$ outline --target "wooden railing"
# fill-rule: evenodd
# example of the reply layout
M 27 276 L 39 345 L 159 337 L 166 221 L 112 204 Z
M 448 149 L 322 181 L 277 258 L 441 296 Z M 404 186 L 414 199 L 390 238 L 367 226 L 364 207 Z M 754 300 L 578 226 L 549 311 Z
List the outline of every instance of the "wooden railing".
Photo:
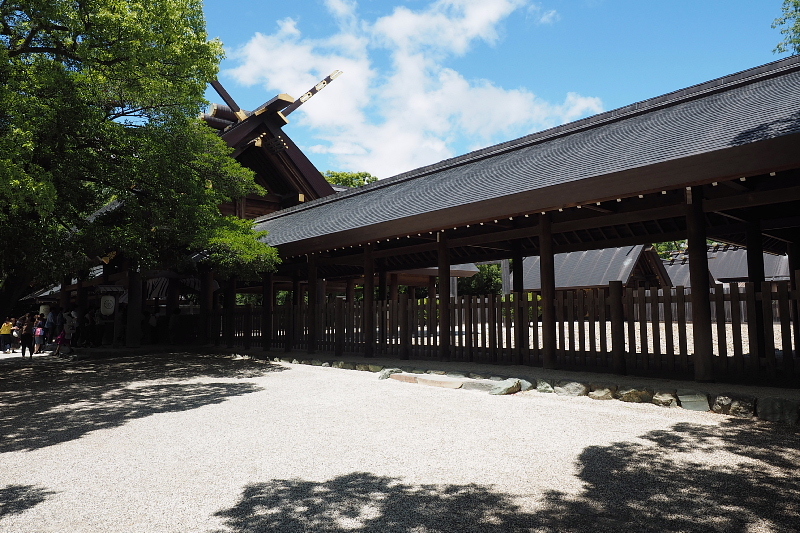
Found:
M 664 290 L 624 289 L 620 286 L 616 293 L 610 289 L 558 290 L 554 302 L 556 321 L 556 363 L 561 368 L 610 371 L 622 362 L 627 372 L 640 375 L 691 376 L 694 352 L 691 293 L 682 287 Z M 334 301 L 317 305 L 317 317 L 311 318 L 307 304 L 276 306 L 270 332 L 264 331 L 265 319 L 260 308 L 238 307 L 228 314 L 224 310 L 211 315 L 210 336 L 219 345 L 328 352 L 335 354 L 364 353 L 367 335 L 362 326 L 366 312 L 373 312 L 375 328 L 373 345 L 375 355 L 407 359 L 439 359 L 438 303 L 427 299 L 416 300 L 402 294 L 397 301 L 377 301 L 369 311 L 361 302 Z M 791 291 L 787 281 L 771 284 L 715 285 L 710 290 L 710 304 L 716 318 L 712 324 L 713 356 L 716 375 L 787 377 L 794 375 L 794 364 L 800 338 L 797 319 L 800 291 Z M 544 360 L 540 294 L 533 292 L 518 294 L 457 297 L 450 301 L 450 360 L 488 363 L 541 365 Z M 310 341 L 311 332 L 316 331 L 316 343 Z M 316 328 L 309 327 L 315 318 Z

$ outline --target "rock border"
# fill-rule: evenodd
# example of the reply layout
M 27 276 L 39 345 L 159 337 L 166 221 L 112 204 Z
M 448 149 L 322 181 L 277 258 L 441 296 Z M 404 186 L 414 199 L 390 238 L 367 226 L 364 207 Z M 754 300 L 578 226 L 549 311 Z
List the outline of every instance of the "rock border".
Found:
M 529 380 L 505 376 L 412 367 L 387 367 L 377 364 L 349 362 L 340 360 L 323 361 L 316 359 L 311 360 L 286 357 L 273 357 L 271 361 L 377 373 L 380 379 L 392 379 L 405 383 L 412 383 L 445 388 L 479 391 L 494 395 L 510 395 L 522 392 L 550 393 L 566 397 L 586 396 L 601 401 L 614 399 L 622 402 L 646 403 L 668 408 L 678 408 L 719 414 L 744 419 L 755 419 L 791 426 L 800 426 L 800 401 L 772 396 L 755 397 L 736 393 L 724 393 L 714 394 L 690 389 L 666 390 L 610 383 L 591 383 L 566 379 L 533 378 Z

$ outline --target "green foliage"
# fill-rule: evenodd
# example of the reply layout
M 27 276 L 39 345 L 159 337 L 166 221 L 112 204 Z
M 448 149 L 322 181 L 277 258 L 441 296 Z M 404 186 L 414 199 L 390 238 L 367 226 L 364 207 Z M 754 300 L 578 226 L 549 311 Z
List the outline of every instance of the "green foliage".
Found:
M 379 179 L 367 172 L 341 172 L 328 170 L 324 174 L 325 179 L 331 184 L 349 187 L 353 188 L 358 187 L 377 181 Z
M 777 53 L 783 53 L 800 54 L 800 0 L 784 0 L 782 8 L 782 13 L 780 17 L 776 18 L 772 25 L 773 28 L 780 28 L 783 39 L 776 47 L 774 51 Z
M 0 304 L 10 295 L 2 293 L 12 281 L 26 285 L 86 266 L 86 258 L 115 251 L 146 267 L 180 261 L 193 251 L 207 249 L 222 270 L 243 264 L 249 271 L 271 268 L 277 259 L 250 228 L 221 216 L 217 204 L 259 190 L 250 171 L 239 166 L 222 140 L 196 118 L 206 105 L 203 95 L 209 81 L 215 78 L 222 53 L 221 43 L 207 38 L 201 0 L 28 0 L 0 2 L 0 147 L 0 219 L 5 237 L 0 245 Z
M 656 243 L 652 246 L 654 246 L 655 250 L 662 259 L 667 259 L 671 258 L 673 252 L 679 252 L 685 250 L 687 245 L 687 241 L 685 240 L 662 242 L 664 243 Z
M 482 265 L 478 265 L 479 272 L 473 276 L 468 278 L 458 278 L 458 293 L 466 295 L 476 295 L 497 294 L 502 292 L 502 282 L 500 265 L 496 264 L 486 264 Z

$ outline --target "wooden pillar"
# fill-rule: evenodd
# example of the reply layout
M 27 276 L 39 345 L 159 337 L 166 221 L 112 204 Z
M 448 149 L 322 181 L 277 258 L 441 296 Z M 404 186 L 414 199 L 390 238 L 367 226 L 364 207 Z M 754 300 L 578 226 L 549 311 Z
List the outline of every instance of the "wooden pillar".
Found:
M 385 301 L 387 298 L 387 273 L 383 264 L 383 262 L 381 262 L 378 273 L 379 282 L 378 287 L 378 301 Z
M 512 264 L 513 284 L 512 291 L 518 294 L 524 293 L 524 284 L 523 259 L 521 244 L 518 240 L 512 243 L 513 251 Z
M 297 311 L 301 298 L 299 274 L 295 272 L 292 279 L 292 292 L 291 305 L 288 310 L 287 317 L 285 351 L 290 352 L 294 349 L 294 345 L 296 332 L 296 321 Z
M 512 241 L 512 268 L 513 280 L 512 291 L 514 295 L 514 307 L 513 319 L 516 349 L 514 351 L 514 360 L 515 364 L 523 364 L 523 355 L 526 362 L 528 359 L 528 349 L 529 337 L 527 313 L 524 311 L 527 304 L 527 296 L 524 291 L 524 283 L 522 246 L 520 240 Z
M 308 260 L 308 311 L 307 317 L 308 325 L 308 331 L 307 352 L 310 354 L 316 353 L 319 317 L 318 315 L 320 307 L 318 304 L 318 270 L 316 258 L 312 253 Z
M 209 344 L 211 340 L 211 333 L 217 331 L 216 327 L 212 328 L 212 322 L 211 324 L 214 302 L 214 274 L 210 269 L 204 268 L 200 270 L 200 290 L 199 295 L 200 317 L 200 344 Z
M 428 297 L 430 302 L 435 302 L 437 293 L 436 285 L 436 281 L 437 277 L 435 276 L 429 276 L 428 279 L 429 280 L 428 285 Z
M 765 280 L 765 271 L 763 257 L 763 240 L 760 228 L 760 223 L 757 219 L 748 221 L 746 225 L 746 252 L 748 275 L 748 281 L 754 284 L 758 292 Z M 750 356 L 760 358 L 766 356 L 766 344 L 764 324 L 764 313 L 763 306 L 757 305 L 755 309 L 755 316 L 747 319 L 755 320 L 756 326 L 756 347 L 751 347 Z
M 142 282 L 141 275 L 136 266 L 132 265 L 128 272 L 128 298 L 125 347 L 139 347 L 141 340 L 142 300 Z
M 68 310 L 70 302 L 70 293 L 67 287 L 71 286 L 72 280 L 71 275 L 67 275 L 62 278 L 61 286 L 61 290 L 59 294 L 59 304 L 62 314 Z
M 446 237 L 444 232 L 437 233 L 438 249 L 438 277 L 439 299 L 438 311 L 439 343 L 439 357 L 441 361 L 449 361 L 450 359 L 450 287 L 450 260 Z
M 363 309 L 364 343 L 365 341 L 364 354 L 365 357 L 374 357 L 375 330 L 374 294 L 375 290 L 375 262 L 373 256 L 373 246 L 369 244 L 365 246 L 364 255 L 364 286 Z
M 351 278 L 346 280 L 346 301 L 351 304 L 355 301 L 355 280 Z
M 224 314 L 225 318 L 224 333 L 225 343 L 228 348 L 233 347 L 234 341 L 234 331 L 235 319 L 234 314 L 236 306 L 236 276 L 231 276 L 227 283 L 224 294 Z
M 390 291 L 389 297 L 391 301 L 398 301 L 399 290 L 398 279 L 398 275 L 395 273 L 389 275 L 389 283 Z
M 274 277 L 273 273 L 262 273 L 262 323 L 261 327 L 262 331 L 262 346 L 264 351 L 271 350 L 273 341 L 274 314 L 275 304 Z
M 687 226 L 688 248 L 691 288 L 692 314 L 692 323 L 694 342 L 694 373 L 696 381 L 708 382 L 713 380 L 713 348 L 709 276 L 707 252 L 705 216 L 703 210 L 702 187 L 693 187 L 686 190 L 687 212 Z
M 176 278 L 168 278 L 168 285 L 166 309 L 168 317 L 172 314 L 175 309 L 179 308 L 180 288 L 180 280 Z
M 552 237 L 552 225 L 550 212 L 540 215 L 540 225 L 539 240 L 542 318 L 542 333 L 543 349 L 542 354 L 543 368 L 556 368 L 556 326 L 554 302 L 555 298 L 555 280 L 554 257 Z
M 626 374 L 625 349 L 624 313 L 623 302 L 623 283 L 620 281 L 609 281 L 609 301 L 611 325 L 611 331 L 612 371 L 617 374 Z M 605 329 L 605 324 L 600 323 L 601 331 Z

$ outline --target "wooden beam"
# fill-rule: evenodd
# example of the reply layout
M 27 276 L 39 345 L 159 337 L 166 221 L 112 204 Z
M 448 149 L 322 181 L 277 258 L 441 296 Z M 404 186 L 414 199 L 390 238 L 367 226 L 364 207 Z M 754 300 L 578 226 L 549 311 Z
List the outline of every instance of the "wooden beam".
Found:
M 765 191 L 755 191 L 744 194 L 708 200 L 704 202 L 704 212 L 714 212 L 768 205 L 800 200 L 800 186 Z

